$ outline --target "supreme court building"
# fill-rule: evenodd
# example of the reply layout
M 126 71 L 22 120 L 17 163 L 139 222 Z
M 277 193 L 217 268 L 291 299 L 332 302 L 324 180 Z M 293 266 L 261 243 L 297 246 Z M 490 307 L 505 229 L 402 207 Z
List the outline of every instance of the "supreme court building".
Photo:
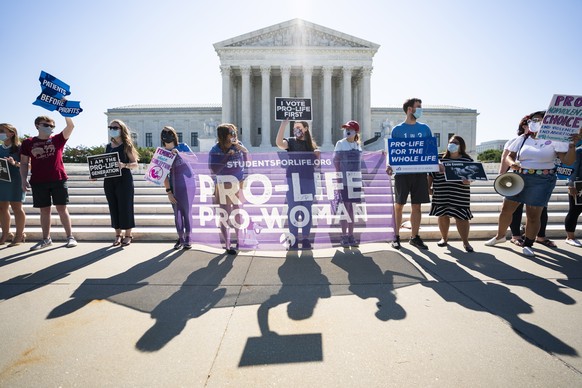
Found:
M 311 126 L 314 137 L 323 150 L 329 150 L 341 136 L 339 129 L 344 122 L 353 119 L 360 123 L 362 137 L 367 149 L 380 149 L 393 126 L 403 121 L 406 117 L 401 107 L 371 108 L 371 85 L 373 58 L 380 45 L 299 19 L 289 21 L 216 43 L 214 47 L 219 57 L 222 80 L 222 105 L 136 105 L 107 109 L 107 120 L 120 119 L 127 123 L 133 133 L 134 139 L 139 146 L 160 146 L 160 133 L 164 125 L 174 126 L 181 138 L 195 150 L 206 151 L 215 143 L 215 128 L 221 122 L 231 122 L 238 126 L 242 143 L 256 150 L 273 150 L 280 122 L 275 121 L 275 97 L 311 98 L 313 119 Z M 462 135 L 467 144 L 467 151 L 475 152 L 477 110 L 447 106 L 431 106 L 423 103 L 423 121 L 430 126 L 441 150 L 446 148 L 447 140 L 452 134 Z M 415 96 L 403 96 L 402 101 Z

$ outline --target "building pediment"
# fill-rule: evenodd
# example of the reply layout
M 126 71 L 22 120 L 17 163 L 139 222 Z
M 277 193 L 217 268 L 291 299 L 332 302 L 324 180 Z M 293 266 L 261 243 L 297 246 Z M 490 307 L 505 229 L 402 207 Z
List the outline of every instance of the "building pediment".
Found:
M 375 51 L 379 48 L 378 44 L 367 41 L 300 19 L 294 19 L 289 21 L 272 26 L 249 33 L 214 44 L 216 50 L 232 48 L 258 48 L 295 47 L 334 48 L 371 49 Z

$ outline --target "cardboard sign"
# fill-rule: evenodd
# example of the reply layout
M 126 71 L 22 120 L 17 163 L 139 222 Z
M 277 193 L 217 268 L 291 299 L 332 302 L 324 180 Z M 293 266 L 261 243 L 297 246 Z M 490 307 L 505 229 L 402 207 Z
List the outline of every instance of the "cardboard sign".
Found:
M 439 172 L 438 161 L 438 150 L 435 136 L 427 138 L 397 139 L 388 139 L 388 145 L 389 163 L 396 174 L 401 173 Z
M 176 155 L 172 152 L 158 146 L 144 176 L 145 180 L 149 181 L 158 185 L 162 185 L 170 171 Z
M 0 180 L 4 181 L 11 182 L 11 176 L 8 161 L 9 160 L 0 158 Z
M 297 121 L 311 121 L 312 119 L 311 99 L 307 98 L 289 98 L 277 97 L 275 105 L 276 121 L 292 120 Z
M 445 168 L 445 181 L 461 181 L 465 180 L 474 181 L 476 180 L 481 181 L 486 181 L 488 180 L 482 163 L 478 162 L 448 161 L 443 161 L 442 163 Z
M 87 159 L 89 167 L 90 177 L 92 179 L 104 178 L 117 177 L 122 175 L 121 170 L 119 166 L 119 155 L 116 151 L 112 153 L 109 153 L 91 156 L 88 156 Z
M 577 194 L 574 199 L 575 205 L 581 205 L 582 203 L 582 181 L 575 181 L 574 184 L 578 192 L 578 196 Z
M 83 111 L 80 106 L 80 101 L 69 101 L 64 97 L 70 94 L 70 86 L 57 78 L 43 71 L 42 70 L 39 79 L 41 86 L 41 93 L 33 103 L 33 105 L 40 106 L 50 111 L 53 111 L 57 110 L 63 117 L 72 117 L 76 116 Z
M 537 138 L 542 139 L 546 139 L 555 141 L 568 143 L 571 135 L 579 133 L 582 128 L 582 96 L 562 95 L 557 94 L 553 96 L 548 109 L 543 119 L 542 126 L 538 134 Z

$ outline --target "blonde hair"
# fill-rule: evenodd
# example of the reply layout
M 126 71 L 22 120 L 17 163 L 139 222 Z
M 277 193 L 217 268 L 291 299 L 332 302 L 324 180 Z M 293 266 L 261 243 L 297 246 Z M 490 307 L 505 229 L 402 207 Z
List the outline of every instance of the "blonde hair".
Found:
M 13 141 L 12 139 L 11 153 L 16 153 L 18 150 L 21 144 L 17 129 L 12 125 L 8 123 L 2 123 L 1 122 L 0 127 L 1 128 L 10 132 L 14 134 Z
M 134 157 L 135 161 L 139 161 L 139 155 L 135 146 L 131 138 L 131 134 L 129 129 L 125 123 L 121 120 L 115 119 L 110 122 L 110 126 L 114 123 L 120 126 L 120 136 L 124 145 L 124 151 L 128 157 Z

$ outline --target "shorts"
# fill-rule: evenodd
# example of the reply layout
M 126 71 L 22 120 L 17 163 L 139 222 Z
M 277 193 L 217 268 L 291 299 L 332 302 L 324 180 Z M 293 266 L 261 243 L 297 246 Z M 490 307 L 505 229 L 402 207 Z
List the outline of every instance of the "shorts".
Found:
M 403 205 L 407 203 L 409 193 L 411 197 L 411 204 L 430 203 L 427 174 L 396 174 L 394 177 L 394 183 L 395 203 Z
M 556 174 L 520 174 L 524 181 L 524 188 L 519 194 L 512 196 L 507 196 L 506 199 L 525 204 L 525 205 L 546 207 L 548 203 L 556 184 L 557 179 Z
M 66 205 L 69 201 L 67 180 L 62 180 L 62 181 L 35 183 L 31 184 L 33 199 L 33 208 L 39 208 L 48 207 L 52 204 L 57 205 Z M 52 197 L 52 203 L 50 202 Z

